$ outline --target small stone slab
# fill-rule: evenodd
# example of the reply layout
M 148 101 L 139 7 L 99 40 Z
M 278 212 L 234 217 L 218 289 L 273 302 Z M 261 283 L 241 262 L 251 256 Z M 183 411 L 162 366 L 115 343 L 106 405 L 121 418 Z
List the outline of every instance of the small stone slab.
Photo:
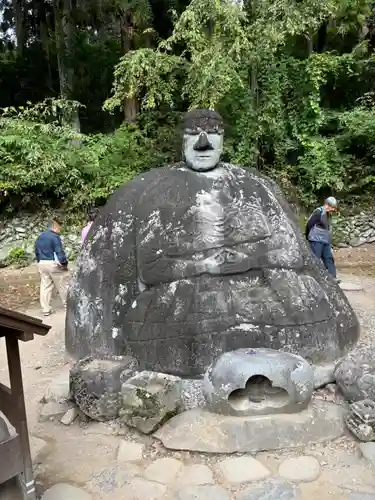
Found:
M 279 470 L 279 475 L 289 481 L 298 483 L 302 483 L 312 482 L 319 478 L 320 472 L 320 465 L 318 461 L 315 457 L 309 456 L 300 456 L 302 457 L 290 458 L 281 463 Z
M 359 446 L 361 452 L 364 458 L 370 462 L 370 463 L 375 464 L 375 442 L 366 442 L 364 443 L 360 443 Z
M 314 376 L 314 388 L 315 390 L 335 382 L 335 373 L 336 363 L 329 363 L 331 364 L 317 365 L 312 365 L 313 372 Z
M 221 473 L 226 481 L 231 484 L 236 484 L 261 480 L 270 476 L 271 472 L 265 466 L 255 459 L 251 457 L 247 457 L 230 457 L 222 461 L 218 465 Z
M 194 486 L 186 488 L 177 492 L 176 496 L 176 500 L 230 500 L 228 492 L 224 488 L 214 485 L 216 486 Z
M 134 478 L 130 483 L 124 486 L 121 490 L 124 499 L 129 500 L 157 500 L 162 497 L 163 497 L 167 490 L 166 486 L 155 482 L 148 481 L 144 479 L 140 478 Z
M 317 401 L 307 409 L 299 413 L 264 416 L 255 416 L 237 417 L 214 414 L 202 409 L 194 409 L 175 416 L 153 435 L 161 441 L 166 448 L 176 450 L 185 450 L 214 453 L 253 452 L 299 447 L 313 443 L 334 439 L 343 435 L 344 431 L 343 414 L 343 407 L 324 401 Z
M 134 462 L 141 461 L 143 457 L 143 453 L 144 445 L 139 443 L 123 440 L 120 444 L 118 449 L 117 460 L 121 462 Z
M 177 482 L 180 486 L 198 486 L 214 484 L 215 483 L 211 469 L 207 466 L 203 464 L 193 464 L 195 465 L 186 466 L 182 469 L 179 475 Z
M 347 282 L 343 282 L 339 284 L 340 288 L 344 291 L 357 291 L 359 292 L 364 290 L 363 286 L 353 283 Z
M 89 494 L 82 490 L 73 486 L 66 484 L 61 483 L 55 485 L 46 491 L 42 497 L 42 500 L 92 500 L 92 498 Z
M 67 411 L 63 417 L 61 418 L 61 422 L 62 424 L 67 426 L 71 425 L 78 416 L 79 415 L 79 411 L 78 408 L 74 407 Z
M 60 420 L 70 409 L 74 408 L 74 403 L 65 400 L 60 402 L 51 402 L 44 404 L 40 405 L 39 418 L 39 422 L 43 423 L 52 420 Z
M 178 460 L 171 458 L 160 458 L 155 461 L 145 469 L 144 473 L 144 477 L 149 480 L 158 482 L 164 484 L 169 484 L 174 481 L 182 466 L 182 463 Z
M 298 487 L 281 479 L 271 479 L 261 485 L 249 488 L 239 493 L 235 496 L 235 500 L 301 500 L 301 493 Z

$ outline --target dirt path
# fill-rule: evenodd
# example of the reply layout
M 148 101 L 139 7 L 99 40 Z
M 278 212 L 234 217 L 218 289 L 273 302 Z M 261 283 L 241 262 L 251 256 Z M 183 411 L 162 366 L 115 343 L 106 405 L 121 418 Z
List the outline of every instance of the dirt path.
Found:
M 194 500 L 206 500 L 237 499 L 244 485 L 232 485 L 224 480 L 218 471 L 219 463 L 226 457 L 185 452 L 175 453 L 169 452 L 154 440 L 131 431 L 125 431 L 125 435 L 119 436 L 110 425 L 95 423 L 88 424 L 76 422 L 68 428 L 57 422 L 38 423 L 38 406 L 46 388 L 54 378 L 69 368 L 64 355 L 64 312 L 60 309 L 46 321 L 53 327 L 49 335 L 21 345 L 21 351 L 29 426 L 35 447 L 35 438 L 41 438 L 47 445 L 37 457 L 36 477 L 39 491 L 43 491 L 54 483 L 66 482 L 82 488 L 91 493 L 93 500 Z M 361 456 L 357 443 L 350 435 L 327 444 L 310 446 L 306 448 L 276 453 L 261 453 L 256 455 L 256 459 L 268 468 L 273 476 L 277 476 L 279 464 L 286 458 L 307 455 L 315 456 L 319 461 L 321 470 L 319 478 L 312 482 L 300 485 L 303 500 L 375 500 L 375 486 L 373 470 Z M 176 486 L 147 480 L 145 471 L 150 464 L 167 457 L 173 458 L 178 467 L 184 470 L 192 465 L 206 466 L 212 475 L 217 488 L 221 488 L 227 496 L 218 497 L 219 490 L 212 490 L 213 486 L 205 486 L 201 496 L 177 496 Z M 361 342 L 370 343 L 375 335 L 375 279 L 370 276 L 342 273 L 343 281 L 363 285 L 364 291 L 346 293 L 357 312 L 362 326 Z M 6 296 L 10 302 L 36 317 L 40 314 L 36 307 L 38 284 L 34 270 L 27 269 L 22 273 L 18 283 L 14 280 L 10 284 L 11 272 L 1 274 L 0 301 Z M 119 463 L 116 458 L 119 445 L 123 439 L 144 445 L 143 459 L 137 464 Z M 7 376 L 4 343 L 0 340 L 0 382 L 7 382 Z M 8 493 L 0 488 L 0 500 L 17 500 Z M 12 287 L 22 291 L 15 295 Z M 24 285 L 27 277 L 29 287 Z M 268 497 L 273 500 L 277 497 Z

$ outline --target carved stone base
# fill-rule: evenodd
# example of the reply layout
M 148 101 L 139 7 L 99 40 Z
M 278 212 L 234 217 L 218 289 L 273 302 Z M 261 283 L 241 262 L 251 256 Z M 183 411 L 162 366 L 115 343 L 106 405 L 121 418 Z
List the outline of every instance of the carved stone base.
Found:
M 286 415 L 284 414 L 265 416 L 257 416 L 237 417 L 215 414 L 199 408 L 187 411 L 174 417 L 155 433 L 154 437 L 160 440 L 166 448 L 176 450 L 184 450 L 213 453 L 254 452 L 299 447 L 312 443 L 335 439 L 344 433 L 343 408 L 337 405 L 325 402 L 316 402 L 300 413 Z
M 357 402 L 350 405 L 349 412 L 346 418 L 346 423 L 348 428 L 359 440 L 364 442 L 375 441 L 375 402 L 371 400 L 362 400 L 364 401 Z

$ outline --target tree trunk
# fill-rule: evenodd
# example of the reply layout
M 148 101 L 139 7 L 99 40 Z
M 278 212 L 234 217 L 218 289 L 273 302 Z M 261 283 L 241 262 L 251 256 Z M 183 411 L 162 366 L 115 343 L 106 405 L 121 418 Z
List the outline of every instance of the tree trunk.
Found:
M 324 22 L 320 27 L 318 31 L 317 50 L 318 53 L 323 53 L 326 49 L 327 37 L 328 23 Z
M 24 50 L 26 37 L 25 33 L 24 14 L 24 0 L 12 0 L 12 4 L 15 20 L 15 26 L 17 45 L 17 52 L 19 56 L 22 56 Z
M 253 100 L 253 108 L 255 113 L 258 114 L 259 104 L 259 97 L 258 74 L 258 69 L 257 64 L 255 61 L 252 66 L 250 78 L 250 86 L 252 94 Z M 257 138 L 254 145 L 255 146 L 256 156 L 256 168 L 259 168 L 260 164 L 260 158 L 259 141 Z
M 73 100 L 74 82 L 74 35 L 75 31 L 72 16 L 72 0 L 55 0 L 55 32 L 60 88 L 60 94 L 63 99 L 68 100 Z M 64 118 L 65 122 L 70 124 L 74 128 L 79 131 L 80 129 L 78 110 L 71 114 L 66 114 Z
M 132 49 L 133 39 L 133 28 L 134 30 L 131 14 L 125 14 L 121 26 L 121 41 L 123 54 L 125 54 Z M 134 123 L 136 119 L 138 110 L 138 102 L 136 97 L 131 98 L 126 98 L 124 102 L 124 108 L 123 106 L 124 116 L 124 121 L 128 123 Z
M 48 87 L 52 92 L 53 88 L 52 74 L 51 67 L 50 51 L 49 40 L 49 33 L 47 17 L 44 0 L 39 0 L 38 5 L 39 32 L 40 39 L 46 62 L 47 66 L 47 83 Z

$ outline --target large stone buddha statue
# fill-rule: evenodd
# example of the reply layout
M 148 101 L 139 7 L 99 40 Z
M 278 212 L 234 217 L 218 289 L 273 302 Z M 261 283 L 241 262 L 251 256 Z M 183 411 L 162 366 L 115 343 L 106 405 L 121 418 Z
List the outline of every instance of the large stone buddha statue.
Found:
M 69 291 L 66 325 L 66 345 L 68 352 L 77 359 L 92 354 L 128 354 L 138 359 L 140 368 L 190 377 L 200 376 L 217 356 L 224 352 L 246 347 L 266 347 L 296 353 L 315 363 L 333 361 L 343 355 L 357 340 L 359 333 L 358 320 L 342 291 L 308 249 L 295 221 L 291 209 L 275 183 L 254 170 L 219 162 L 223 146 L 223 121 L 215 111 L 197 110 L 185 114 L 183 131 L 183 162 L 152 170 L 137 177 L 117 190 L 111 197 L 92 227 L 79 257 Z

